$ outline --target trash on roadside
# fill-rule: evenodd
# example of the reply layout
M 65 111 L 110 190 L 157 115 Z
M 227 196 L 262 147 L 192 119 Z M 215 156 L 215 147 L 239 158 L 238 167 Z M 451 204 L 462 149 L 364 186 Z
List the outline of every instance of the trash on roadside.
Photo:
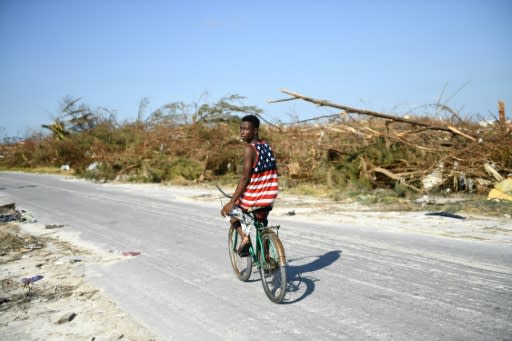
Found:
M 495 184 L 494 188 L 490 191 L 488 195 L 488 199 L 492 199 L 503 200 L 512 201 L 512 174 L 508 174 L 508 178 L 501 181 L 496 184 Z
M 127 252 L 123 252 L 122 255 L 125 256 L 137 256 L 141 254 L 141 252 L 137 251 L 125 251 Z
M 492 183 L 490 180 L 482 178 L 476 178 L 475 180 L 477 189 L 479 189 L 483 190 L 484 188 L 486 189 L 490 187 L 491 187 Z
M 486 172 L 490 175 L 491 175 L 498 181 L 502 181 L 504 178 L 498 172 L 495 167 L 496 167 L 494 163 L 490 163 L 488 162 L 484 164 L 484 168 Z
M 507 194 L 512 195 L 512 173 L 510 174 L 508 174 L 508 178 L 496 184 L 494 187 L 499 190 Z
M 62 224 L 59 225 L 55 224 L 49 224 L 44 226 L 46 227 L 44 228 L 48 229 L 52 229 L 64 227 L 64 225 Z
M 442 212 L 430 212 L 425 214 L 425 215 L 432 216 L 438 216 L 454 218 L 459 219 L 467 219 L 464 217 L 459 215 L 444 211 L 440 211 Z
M 65 165 L 61 165 L 60 170 L 63 171 L 69 171 L 70 169 L 70 168 L 69 164 L 63 164 Z
M 19 211 L 21 215 L 21 222 L 26 223 L 33 223 L 37 222 L 37 219 L 34 218 L 33 215 L 25 210 L 24 211 L 23 209 Z
M 25 210 L 15 210 L 15 203 L 11 203 L 6 205 L 0 206 L 0 223 L 16 222 L 31 223 L 38 222 L 30 213 Z
M 8 203 L 10 204 L 5 204 L 1 206 L 0 207 L 0 223 L 7 223 L 9 222 L 18 220 L 19 218 L 18 212 L 17 212 L 15 207 L 15 203 Z
M 422 179 L 423 187 L 426 192 L 428 192 L 436 188 L 443 183 L 443 174 L 444 166 L 441 162 L 436 169 Z
M 21 281 L 24 286 L 28 286 L 35 282 L 36 282 L 44 278 L 44 276 L 40 275 L 36 275 L 28 278 L 22 278 L 22 280 Z
M 287 213 L 287 215 L 292 216 L 294 216 L 296 214 L 294 210 L 290 211 Z
M 69 322 L 73 320 L 77 315 L 77 314 L 73 312 L 74 313 L 67 313 L 62 316 L 57 322 L 57 324 L 61 324 Z
M 4 214 L 11 213 L 15 211 L 15 203 L 8 203 L 10 204 L 5 204 L 0 206 L 0 214 Z
M 89 164 L 86 169 L 88 171 L 96 171 L 98 169 L 99 165 L 99 163 L 98 162 L 94 162 L 90 164 Z
M 488 195 L 488 200 L 501 200 L 512 201 L 512 195 L 508 195 L 494 188 L 494 189 L 491 190 Z
M 19 220 L 18 219 L 18 217 L 14 214 L 4 214 L 0 215 L 0 223 L 6 223 Z

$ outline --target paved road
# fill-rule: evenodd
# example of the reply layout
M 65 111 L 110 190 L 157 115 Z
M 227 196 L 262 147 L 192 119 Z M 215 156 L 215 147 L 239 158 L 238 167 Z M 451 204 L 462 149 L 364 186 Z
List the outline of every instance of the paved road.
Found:
M 272 304 L 264 295 L 258 273 L 254 272 L 249 283 L 240 282 L 232 275 L 226 249 L 226 223 L 218 214 L 218 202 L 193 202 L 181 200 L 172 189 L 155 186 L 119 186 L 108 184 L 96 184 L 53 176 L 43 176 L 1 172 L 0 177 L 0 200 L 13 199 L 18 207 L 29 210 L 43 224 L 65 224 L 67 229 L 80 232 L 81 238 L 105 249 L 143 251 L 140 256 L 105 266 L 96 266 L 88 269 L 88 277 L 123 308 L 165 340 L 233 340 L 238 339 L 295 340 L 512 340 L 512 249 L 509 244 L 449 239 L 409 233 L 387 232 L 356 225 L 323 225 L 301 222 L 271 220 L 286 226 L 281 233 L 288 258 L 289 292 L 283 305 Z

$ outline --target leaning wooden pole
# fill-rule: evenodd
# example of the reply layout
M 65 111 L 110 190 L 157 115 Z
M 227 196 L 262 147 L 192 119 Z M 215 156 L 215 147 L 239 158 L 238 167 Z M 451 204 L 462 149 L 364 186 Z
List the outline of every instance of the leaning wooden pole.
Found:
M 499 123 L 503 133 L 508 134 L 512 132 L 512 124 L 507 123 L 505 112 L 505 102 L 500 100 L 498 103 Z
M 477 141 L 474 137 L 464 133 L 457 129 L 451 126 L 447 127 L 435 126 L 426 123 L 404 118 L 385 114 L 373 111 L 362 109 L 353 108 L 348 106 L 338 104 L 325 100 L 312 98 L 301 94 L 284 89 L 281 89 L 281 92 L 293 97 L 289 98 L 269 101 L 269 103 L 275 103 L 298 99 L 313 103 L 320 106 L 326 106 L 339 109 L 347 113 L 352 113 L 371 116 L 385 119 L 396 122 L 400 122 L 422 127 L 427 127 L 432 130 L 444 131 L 459 135 L 474 141 Z
M 387 119 L 399 122 L 407 123 L 419 126 L 430 126 L 425 123 L 398 117 L 393 116 L 372 111 L 369 110 L 353 108 L 348 106 L 338 104 L 325 100 L 308 97 L 295 92 L 284 89 L 280 91 L 295 98 L 290 99 L 285 99 L 285 100 L 300 99 L 309 102 L 313 103 L 320 106 L 327 106 L 339 109 L 345 112 L 372 116 Z M 276 100 L 278 101 L 271 101 L 271 103 L 280 101 L 284 100 Z

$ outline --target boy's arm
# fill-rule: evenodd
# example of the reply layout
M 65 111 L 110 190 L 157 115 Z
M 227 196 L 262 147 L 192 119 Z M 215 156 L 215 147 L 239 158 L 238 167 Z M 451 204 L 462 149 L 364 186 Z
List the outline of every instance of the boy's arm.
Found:
M 251 173 L 252 168 L 256 154 L 254 148 L 249 144 L 245 146 L 244 154 L 244 158 L 241 178 L 240 179 L 235 191 L 232 196 L 231 200 L 225 205 L 221 211 L 221 214 L 224 216 L 231 211 L 233 207 L 245 191 L 250 179 Z

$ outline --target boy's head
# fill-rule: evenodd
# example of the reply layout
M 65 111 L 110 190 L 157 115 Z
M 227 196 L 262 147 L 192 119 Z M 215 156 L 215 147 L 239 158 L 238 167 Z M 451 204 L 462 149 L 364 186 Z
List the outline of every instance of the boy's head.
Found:
M 260 122 L 260 121 L 257 116 L 253 115 L 247 115 L 242 118 L 242 122 L 247 122 L 251 123 L 252 127 L 255 128 L 259 128 Z
M 243 117 L 240 123 L 240 135 L 242 139 L 244 141 L 249 143 L 255 139 L 258 139 L 258 133 L 260 121 L 259 120 L 255 115 L 248 115 L 244 117 Z

